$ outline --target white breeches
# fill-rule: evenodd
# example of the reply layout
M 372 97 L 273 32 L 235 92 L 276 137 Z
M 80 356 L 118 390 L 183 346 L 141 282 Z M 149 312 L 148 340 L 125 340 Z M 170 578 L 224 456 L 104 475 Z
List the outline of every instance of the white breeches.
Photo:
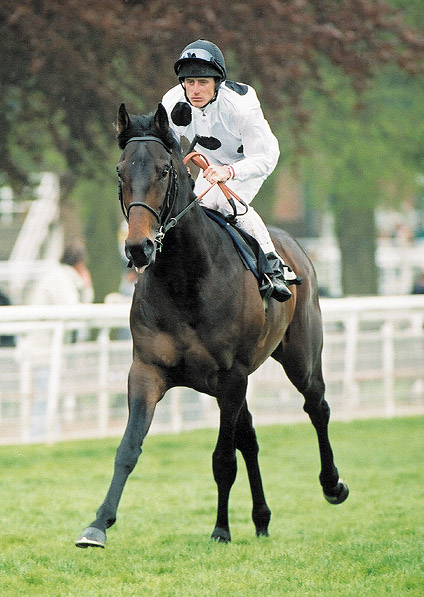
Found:
M 240 227 L 257 240 L 265 254 L 275 250 L 274 246 L 269 233 L 264 223 L 258 213 L 249 205 L 261 187 L 263 178 L 241 182 L 234 180 L 226 181 L 226 185 L 234 191 L 249 207 L 247 213 L 237 217 L 237 223 Z M 215 184 L 204 196 L 200 202 L 203 206 L 220 212 L 226 215 L 233 214 L 233 209 L 219 187 Z M 195 185 L 194 192 L 198 196 L 211 186 L 203 177 L 203 173 L 200 172 Z M 243 214 L 246 208 L 239 202 L 235 200 L 237 212 Z

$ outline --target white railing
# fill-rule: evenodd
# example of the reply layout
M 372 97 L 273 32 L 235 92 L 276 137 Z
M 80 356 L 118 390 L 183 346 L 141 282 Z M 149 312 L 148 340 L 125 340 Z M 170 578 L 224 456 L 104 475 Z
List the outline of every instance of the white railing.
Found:
M 14 338 L 15 346 L 0 347 L 0 443 L 50 441 L 122 434 L 127 417 L 126 398 L 126 379 L 131 360 L 132 345 L 128 329 L 129 304 L 88 305 L 36 307 L 32 306 L 0 307 L 0 343 L 7 344 Z M 325 333 L 323 365 L 327 389 L 326 396 L 331 406 L 333 420 L 375 416 L 389 416 L 424 413 L 424 295 L 413 296 L 321 299 Z M 248 399 L 256 424 L 277 423 L 305 419 L 302 398 L 290 383 L 277 363 L 270 359 L 249 378 Z M 176 431 L 198 427 L 218 426 L 218 410 L 212 398 L 184 388 L 173 388 L 158 406 L 151 431 Z

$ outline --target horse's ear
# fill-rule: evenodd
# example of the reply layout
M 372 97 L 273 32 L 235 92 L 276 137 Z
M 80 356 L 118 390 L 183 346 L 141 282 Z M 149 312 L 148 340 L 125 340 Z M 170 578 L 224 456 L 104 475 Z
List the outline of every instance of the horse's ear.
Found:
M 116 126 L 118 133 L 122 133 L 124 131 L 129 127 L 130 123 L 130 117 L 126 109 L 125 103 L 121 103 L 118 110 L 117 119 L 117 126 Z
M 155 125 L 159 131 L 165 135 L 169 132 L 169 123 L 167 114 L 166 110 L 163 105 L 159 102 L 157 110 L 154 117 L 154 121 Z

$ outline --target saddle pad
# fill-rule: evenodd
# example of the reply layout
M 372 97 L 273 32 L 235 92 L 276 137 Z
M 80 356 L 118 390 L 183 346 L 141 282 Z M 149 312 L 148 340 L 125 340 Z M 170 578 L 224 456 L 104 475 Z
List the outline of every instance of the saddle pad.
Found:
M 208 208 L 202 207 L 207 216 L 218 224 L 229 234 L 246 269 L 250 269 L 260 283 L 262 281 L 267 262 L 266 258 L 256 239 L 235 225 L 227 221 L 221 213 Z

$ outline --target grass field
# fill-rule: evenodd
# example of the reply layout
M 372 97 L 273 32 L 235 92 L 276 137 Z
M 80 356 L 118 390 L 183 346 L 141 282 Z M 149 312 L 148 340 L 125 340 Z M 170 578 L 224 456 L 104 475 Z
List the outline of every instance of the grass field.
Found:
M 216 516 L 216 490 L 211 471 L 211 455 L 216 437 L 214 429 L 169 436 L 151 436 L 146 439 L 144 452 L 124 491 L 116 525 L 109 530 L 107 549 L 76 549 L 72 543 L 93 517 L 109 485 L 117 440 L 89 441 L 43 446 L 0 447 L 1 484 L 0 589 L 1 596 L 35 595 L 52 596 L 225 596 L 246 597 L 287 595 L 334 596 L 424 595 L 424 417 L 335 423 L 329 426 L 338 469 L 352 490 L 346 503 L 333 507 L 323 499 L 318 482 L 318 452 L 314 430 L 310 424 L 258 428 L 264 484 L 272 514 L 269 538 L 256 539 L 250 515 L 251 505 L 244 465 L 239 457 L 239 474 L 231 496 L 231 526 L 233 542 L 225 546 L 209 540 Z

